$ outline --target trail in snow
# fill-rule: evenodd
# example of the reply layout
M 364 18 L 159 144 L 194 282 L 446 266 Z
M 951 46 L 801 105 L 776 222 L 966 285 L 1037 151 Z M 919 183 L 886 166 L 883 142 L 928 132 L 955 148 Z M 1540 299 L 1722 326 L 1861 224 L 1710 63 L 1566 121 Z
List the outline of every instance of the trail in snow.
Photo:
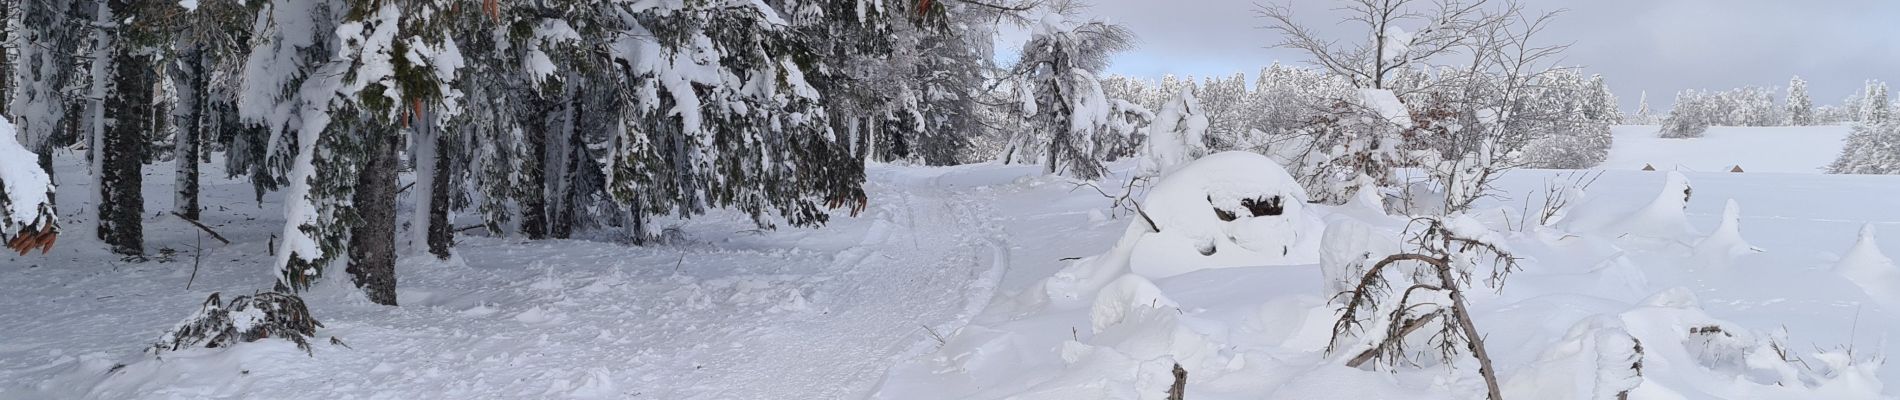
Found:
M 172 262 L 120 263 L 84 234 L 69 232 L 53 255 L 0 258 L 0 331 L 0 398 L 630 398 L 711 399 L 861 398 L 894 361 L 934 349 L 934 336 L 956 329 L 986 304 L 1007 263 L 1008 251 L 988 205 L 954 189 L 938 188 L 937 174 L 925 169 L 874 167 L 866 187 L 875 207 L 857 219 L 840 215 L 826 229 L 755 232 L 740 215 L 716 215 L 682 225 L 694 243 L 646 248 L 576 240 L 525 241 L 513 238 L 463 237 L 454 262 L 412 256 L 399 263 L 400 308 L 367 304 L 342 283 L 323 286 L 307 297 L 322 322 L 314 358 L 276 340 L 223 349 L 170 352 L 158 360 L 140 353 L 159 333 L 190 313 L 209 292 L 244 293 L 267 287 L 267 235 L 281 226 L 276 198 L 254 206 L 247 182 L 207 179 L 208 222 L 239 242 L 226 246 L 209 245 L 193 290 L 185 290 L 196 231 L 180 221 L 148 220 L 149 249 L 184 249 Z M 87 193 L 77 160 L 63 157 L 62 196 Z M 146 191 L 160 194 L 170 188 L 169 168 L 152 168 Z M 147 210 L 169 209 L 169 199 L 152 195 Z M 68 219 L 79 208 L 65 202 Z M 334 336 L 349 347 L 329 344 Z

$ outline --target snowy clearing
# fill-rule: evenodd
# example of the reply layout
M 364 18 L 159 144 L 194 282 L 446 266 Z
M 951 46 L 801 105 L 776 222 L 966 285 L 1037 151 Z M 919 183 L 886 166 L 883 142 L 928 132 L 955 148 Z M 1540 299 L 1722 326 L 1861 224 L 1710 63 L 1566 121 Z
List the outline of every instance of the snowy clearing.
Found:
M 1614 141 L 1608 157 L 1598 168 L 1614 170 L 1638 170 L 1649 164 L 1660 170 L 1674 170 L 1708 172 L 1726 172 L 1738 165 L 1747 173 L 1820 173 L 1840 155 L 1842 145 L 1851 128 L 1845 125 L 1781 127 L 1710 127 L 1704 137 L 1688 139 L 1667 139 L 1657 137 L 1658 125 L 1621 125 L 1612 127 Z

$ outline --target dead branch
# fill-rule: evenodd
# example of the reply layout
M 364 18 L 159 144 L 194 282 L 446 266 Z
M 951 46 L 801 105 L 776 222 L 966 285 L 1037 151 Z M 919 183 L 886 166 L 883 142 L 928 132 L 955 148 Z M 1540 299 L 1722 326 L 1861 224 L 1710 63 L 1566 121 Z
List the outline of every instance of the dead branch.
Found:
M 1187 371 L 1179 364 L 1175 362 L 1172 372 L 1174 377 L 1174 381 L 1169 390 L 1168 400 L 1184 400 L 1184 395 L 1187 376 Z
M 215 239 L 226 245 L 232 244 L 231 242 L 220 234 L 209 227 L 196 220 L 186 217 L 175 211 L 169 213 L 193 225 L 211 235 Z

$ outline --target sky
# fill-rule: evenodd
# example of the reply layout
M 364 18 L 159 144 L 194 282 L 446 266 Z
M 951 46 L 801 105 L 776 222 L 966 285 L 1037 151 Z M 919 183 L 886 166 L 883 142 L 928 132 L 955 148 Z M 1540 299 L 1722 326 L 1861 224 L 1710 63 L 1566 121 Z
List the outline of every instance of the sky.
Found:
M 1666 110 L 1676 91 L 1687 89 L 1719 90 L 1751 85 L 1785 88 L 1791 76 L 1798 75 L 1808 81 L 1811 95 L 1818 104 L 1836 104 L 1861 88 L 1867 79 L 1900 80 L 1900 0 L 1521 0 L 1529 10 L 1563 11 L 1541 37 L 1548 44 L 1572 43 L 1560 63 L 1603 75 L 1626 109 L 1634 112 L 1640 93 L 1647 92 L 1654 110 Z M 1088 14 L 1130 27 L 1140 38 L 1139 48 L 1118 56 L 1108 72 L 1156 79 L 1165 74 L 1208 76 L 1246 72 L 1250 77 L 1262 67 L 1276 61 L 1303 66 L 1307 58 L 1295 50 L 1267 47 L 1279 37 L 1264 28 L 1254 0 L 1095 0 Z M 1365 35 L 1339 23 L 1330 10 L 1340 3 L 1334 0 L 1262 0 L 1292 6 L 1297 15 L 1309 15 L 1305 22 L 1333 39 L 1350 40 Z

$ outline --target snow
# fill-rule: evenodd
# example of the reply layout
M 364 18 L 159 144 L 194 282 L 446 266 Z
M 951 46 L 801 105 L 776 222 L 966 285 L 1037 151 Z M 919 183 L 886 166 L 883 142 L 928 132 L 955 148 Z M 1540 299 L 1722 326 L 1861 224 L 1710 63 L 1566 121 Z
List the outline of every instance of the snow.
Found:
M 1876 241 L 1874 224 L 1863 225 L 1854 244 L 1840 259 L 1833 268 L 1834 272 L 1848 279 L 1861 288 L 1870 296 L 1888 306 L 1900 306 L 1900 267 L 1896 267 L 1893 261 L 1881 251 Z
M 0 398 L 651 398 L 684 399 L 827 398 L 954 399 L 972 398 L 1161 399 L 1177 363 L 1189 372 L 1190 399 L 1471 399 L 1483 390 L 1469 356 L 1368 370 L 1343 367 L 1345 355 L 1324 353 L 1334 325 L 1340 265 L 1398 249 L 1409 219 L 1362 205 L 1313 206 L 1257 156 L 1225 152 L 1202 158 L 1158 180 L 1143 200 L 1161 233 L 1131 215 L 1101 213 L 1108 201 L 1036 166 L 986 164 L 937 168 L 874 164 L 867 170 L 871 209 L 858 218 L 840 216 L 825 228 L 733 235 L 751 225 L 744 215 L 723 212 L 682 224 L 690 243 L 642 248 L 606 242 L 463 236 L 455 258 L 404 257 L 398 266 L 402 307 L 382 307 L 351 298 L 348 284 L 311 291 L 305 299 L 322 322 L 312 356 L 278 340 L 148 355 L 142 350 L 214 291 L 235 295 L 269 285 L 267 243 L 281 223 L 282 194 L 253 206 L 248 181 L 228 179 L 214 164 L 206 173 L 206 222 L 237 243 L 207 246 L 192 289 L 189 249 L 173 262 L 123 263 L 87 235 L 73 235 L 48 255 L 0 256 Z M 1498 366 L 1507 398 L 1596 399 L 1627 389 L 1631 398 L 1880 399 L 1900 373 L 1871 359 L 1894 354 L 1883 344 L 1900 324 L 1900 311 L 1860 286 L 1881 281 L 1853 276 L 1868 269 L 1892 283 L 1892 263 L 1878 249 L 1900 244 L 1860 227 L 1895 225 L 1900 211 L 1878 200 L 1900 195 L 1900 177 L 1733 173 L 1606 171 L 1566 220 L 1615 220 L 1660 203 L 1702 234 L 1671 241 L 1566 226 L 1518 228 L 1510 213 L 1564 171 L 1518 170 L 1497 183 L 1507 198 L 1481 200 L 1471 214 L 1446 220 L 1449 228 L 1504 244 L 1525 266 L 1500 288 L 1469 291 L 1474 320 Z M 1269 192 L 1296 199 L 1265 232 L 1216 218 L 1214 210 L 1242 211 L 1237 202 Z M 199 231 L 175 219 L 148 220 L 149 247 L 188 249 Z M 1735 244 L 1730 235 L 1771 250 L 1730 258 L 1722 268 L 1703 268 L 1700 245 Z M 60 154 L 61 193 L 85 191 L 83 160 Z M 170 166 L 152 166 L 148 191 L 168 188 Z M 1140 172 L 1133 160 L 1110 164 L 1112 182 Z M 1257 251 L 1262 244 L 1295 243 L 1286 253 Z M 1212 239 L 1216 256 L 1200 255 L 1197 239 Z M 1693 180 L 1694 196 L 1667 200 Z M 1223 265 L 1220 255 L 1253 252 Z
M 1739 165 L 1746 173 L 1819 173 L 1839 156 L 1850 127 L 1842 125 L 1783 127 L 1710 127 L 1703 137 L 1688 139 L 1665 139 L 1656 137 L 1660 126 L 1650 125 L 1612 126 L 1613 142 L 1609 156 L 1598 168 L 1617 170 L 1639 170 L 1649 165 L 1659 170 L 1675 170 L 1709 172 L 1726 172 Z
M 1392 91 L 1383 89 L 1358 89 L 1363 107 L 1367 108 L 1373 115 L 1386 121 L 1401 129 L 1408 129 L 1413 127 L 1413 120 L 1409 110 Z

